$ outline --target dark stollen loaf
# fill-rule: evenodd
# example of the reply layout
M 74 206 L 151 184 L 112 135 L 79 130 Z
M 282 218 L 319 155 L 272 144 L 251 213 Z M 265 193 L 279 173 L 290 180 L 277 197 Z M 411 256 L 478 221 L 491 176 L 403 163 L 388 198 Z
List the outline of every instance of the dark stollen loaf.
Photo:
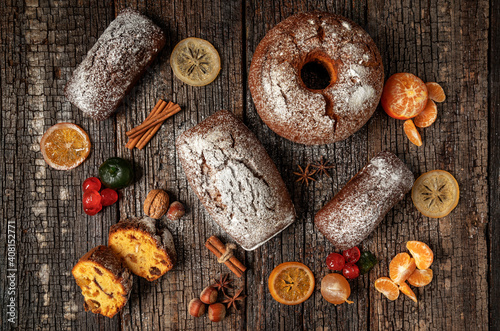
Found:
M 286 188 L 278 171 L 262 145 L 251 131 L 230 112 L 222 110 L 211 116 L 193 128 L 184 132 L 176 141 L 178 155 L 190 185 L 213 218 L 231 237 L 246 250 L 253 250 L 283 230 L 295 221 L 295 210 Z
M 322 234 L 338 249 L 343 250 L 351 248 L 361 243 L 375 229 L 391 208 L 404 197 L 413 185 L 414 177 L 412 173 L 398 157 L 390 152 L 385 151 L 379 153 L 340 190 L 315 216 L 315 224 Z
M 88 53 L 86 57 L 75 70 L 65 88 L 65 94 L 69 101 L 79 108 L 87 115 L 97 120 L 103 120 L 109 117 L 117 108 L 123 99 L 142 75 L 146 68 L 155 58 L 166 42 L 163 31 L 149 19 L 138 12 L 130 9 L 124 9 L 111 23 Z

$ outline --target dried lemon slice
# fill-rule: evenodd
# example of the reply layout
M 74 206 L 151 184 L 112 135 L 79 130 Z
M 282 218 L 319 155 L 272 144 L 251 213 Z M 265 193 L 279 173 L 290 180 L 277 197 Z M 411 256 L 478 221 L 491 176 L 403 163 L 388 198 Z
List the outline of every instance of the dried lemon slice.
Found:
M 457 181 L 449 172 L 442 170 L 434 170 L 421 175 L 415 182 L 412 189 L 412 199 L 415 206 L 424 216 L 435 218 L 440 218 L 447 215 L 457 206 L 459 199 L 459 187 Z
M 190 37 L 179 42 L 175 47 L 171 55 L 170 60 L 171 66 L 176 77 L 185 83 L 192 86 L 203 86 L 212 82 L 218 75 L 221 68 L 221 63 L 219 54 L 212 44 L 205 40 L 198 38 Z

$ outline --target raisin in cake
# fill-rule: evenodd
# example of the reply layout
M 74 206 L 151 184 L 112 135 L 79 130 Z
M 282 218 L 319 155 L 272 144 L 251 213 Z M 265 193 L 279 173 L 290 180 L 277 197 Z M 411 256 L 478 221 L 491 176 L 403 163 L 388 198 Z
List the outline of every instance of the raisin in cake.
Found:
M 133 9 L 125 9 L 113 20 L 88 53 L 86 57 L 74 71 L 65 88 L 65 94 L 69 101 L 89 116 L 97 120 L 103 120 L 109 117 L 118 107 L 125 96 L 131 89 L 164 46 L 166 41 L 163 31 L 149 19 Z
M 90 310 L 94 313 L 102 315 L 111 318 L 122 309 L 127 302 L 132 285 L 132 275 L 119 258 L 107 246 L 98 246 L 86 253 L 73 268 L 72 272 L 77 284 L 81 289 L 84 296 L 84 306 L 86 311 Z
M 255 249 L 293 223 L 295 219 L 295 210 L 283 181 L 275 165 L 257 138 L 245 125 L 230 112 L 222 110 L 211 116 L 196 126 L 184 132 L 176 141 L 178 155 L 191 187 L 212 217 L 237 243 L 247 250 Z
M 176 253 L 172 236 L 169 230 L 165 228 L 161 229 L 156 225 L 156 221 L 148 216 L 143 218 L 134 218 L 122 220 L 110 228 L 108 244 L 115 254 L 122 258 L 124 262 L 133 273 L 150 281 L 156 280 L 168 271 L 172 269 L 176 260 Z
M 397 156 L 389 152 L 385 151 L 379 153 L 340 190 L 315 216 L 315 225 L 320 231 L 337 249 L 344 250 L 354 247 L 363 241 L 376 227 L 394 205 L 401 200 L 412 187 L 414 180 L 413 174 Z

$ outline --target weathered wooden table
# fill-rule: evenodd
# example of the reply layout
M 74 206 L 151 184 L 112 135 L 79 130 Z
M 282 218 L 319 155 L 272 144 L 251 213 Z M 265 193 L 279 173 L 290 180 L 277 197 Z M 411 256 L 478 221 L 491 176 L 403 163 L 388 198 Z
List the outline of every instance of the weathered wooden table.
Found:
M 213 0 L 167 1 L 83 0 L 4 0 L 0 6 L 1 50 L 0 189 L 2 208 L 0 271 L 1 322 L 2 328 L 62 330 L 174 330 L 196 329 L 301 330 L 386 330 L 390 329 L 453 330 L 500 328 L 499 282 L 500 194 L 500 116 L 497 109 L 500 103 L 500 3 L 496 1 L 381 1 Z M 361 130 L 343 142 L 313 148 L 293 143 L 274 134 L 257 116 L 247 84 L 248 69 L 256 46 L 270 28 L 292 14 L 317 9 L 342 14 L 363 26 L 376 42 L 382 54 L 387 77 L 396 72 L 412 72 L 426 81 L 438 81 L 447 91 L 447 101 L 439 106 L 438 122 L 423 131 L 424 146 L 417 148 L 404 135 L 402 122 L 389 118 L 380 108 Z M 187 314 L 187 303 L 218 275 L 227 271 L 204 246 L 205 239 L 214 234 L 226 241 L 230 240 L 210 218 L 187 183 L 173 146 L 177 135 L 222 108 L 236 113 L 261 140 L 285 180 L 298 212 L 297 222 L 253 253 L 239 249 L 237 255 L 249 268 L 244 277 L 235 281 L 236 286 L 245 288 L 247 299 L 220 324 L 210 323 L 207 318 L 194 319 Z M 424 217 L 414 208 L 409 196 L 395 207 L 363 246 L 374 252 L 381 261 L 372 272 L 351 282 L 353 304 L 334 306 L 323 300 L 319 290 L 320 279 L 328 272 L 324 260 L 333 247 L 314 227 L 313 215 L 374 155 L 383 149 L 396 153 L 416 175 L 435 169 L 446 169 L 456 176 L 461 188 L 460 205 L 448 216 L 438 220 Z M 153 284 L 136 277 L 132 295 L 122 315 L 109 319 L 84 312 L 82 295 L 69 272 L 80 256 L 96 245 L 106 244 L 108 228 L 122 217 L 142 215 L 142 203 L 149 189 L 162 188 L 187 205 L 190 212 L 180 221 L 167 223 L 174 235 L 180 261 L 173 270 Z M 135 7 L 150 17 L 167 32 L 167 46 L 128 97 L 118 113 L 102 123 L 88 119 L 65 99 L 62 92 L 70 74 L 121 8 Z M 389 260 L 404 249 L 406 240 L 422 240 L 430 245 L 435 255 L 433 283 L 416 291 L 418 305 L 404 296 L 392 303 L 373 289 L 374 279 L 387 274 Z M 132 160 L 140 177 L 133 186 L 124 190 L 119 203 L 90 218 L 82 212 L 81 182 L 88 176 L 96 175 L 99 164 L 112 155 Z M 174 77 L 169 64 L 170 53 L 177 42 L 189 35 L 207 39 L 220 51 L 223 67 L 219 77 L 207 87 L 189 87 Z M 90 157 L 82 166 L 70 171 L 57 171 L 47 167 L 38 148 L 43 131 L 62 120 L 77 123 L 89 132 L 93 145 Z M 317 283 L 313 296 L 300 306 L 284 306 L 274 301 L 268 291 L 267 279 L 273 267 L 284 261 L 302 261 L 314 271 Z M 141 122 L 159 98 L 176 101 L 184 110 L 166 123 L 144 151 L 125 149 L 125 131 Z M 294 182 L 295 168 L 322 156 L 334 163 L 331 180 L 325 177 L 307 187 Z M 15 298 L 15 325 L 8 322 L 9 298 Z M 17 271 L 6 268 L 10 251 Z M 16 293 L 8 292 L 14 278 Z

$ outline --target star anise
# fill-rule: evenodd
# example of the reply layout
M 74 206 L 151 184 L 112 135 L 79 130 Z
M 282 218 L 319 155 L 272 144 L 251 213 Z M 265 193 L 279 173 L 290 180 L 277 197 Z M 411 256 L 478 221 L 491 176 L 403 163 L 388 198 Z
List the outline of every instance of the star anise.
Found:
M 316 170 L 313 171 L 309 170 L 310 164 L 308 164 L 304 170 L 299 164 L 298 166 L 300 170 L 300 172 L 295 172 L 293 173 L 299 177 L 296 181 L 297 182 L 305 182 L 308 187 L 309 183 L 309 180 L 314 181 L 316 180 L 312 177 L 316 172 Z
M 221 289 L 224 294 L 224 289 L 228 289 L 232 288 L 230 284 L 233 281 L 229 279 L 229 275 L 227 274 L 223 275 L 220 275 L 220 277 L 217 281 L 216 279 L 215 282 L 212 286 L 216 288 L 220 291 Z
M 329 162 L 325 160 L 324 160 L 323 156 L 321 156 L 321 160 L 317 163 L 316 164 L 312 164 L 312 168 L 313 167 L 317 169 L 316 172 L 319 174 L 324 174 L 330 177 L 330 176 L 327 170 L 328 169 L 334 168 L 334 166 L 333 165 L 329 165 Z
M 222 300 L 222 303 L 227 303 L 227 307 L 228 309 L 232 306 L 237 310 L 239 310 L 236 304 L 236 301 L 241 300 L 242 300 L 247 296 L 245 295 L 241 295 L 241 293 L 243 290 L 243 288 L 242 288 L 233 295 L 232 297 L 227 295 L 224 292 L 225 299 Z

